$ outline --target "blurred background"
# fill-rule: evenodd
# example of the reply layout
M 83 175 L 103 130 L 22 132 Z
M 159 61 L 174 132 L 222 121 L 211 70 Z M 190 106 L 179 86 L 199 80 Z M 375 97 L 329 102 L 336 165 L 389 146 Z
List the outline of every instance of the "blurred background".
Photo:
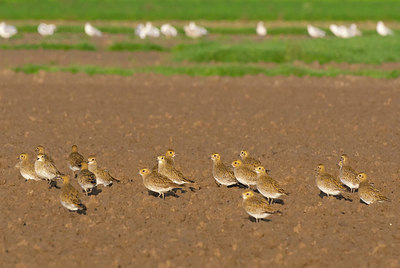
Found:
M 399 77 L 400 39 L 398 34 L 400 13 L 400 2 L 390 0 L 376 1 L 372 0 L 322 1 L 277 0 L 269 1 L 254 0 L 246 1 L 207 0 L 171 1 L 116 0 L 94 1 L 72 0 L 66 1 L 40 0 L 2 0 L 0 4 L 0 20 L 12 33 L 0 39 L 1 68 L 32 73 L 42 70 L 128 75 L 139 72 L 152 72 L 165 74 L 214 75 L 240 76 L 246 74 L 332 76 L 343 74 L 384 78 Z M 48 34 L 38 34 L 39 23 L 55 26 Z M 102 36 L 86 34 L 84 25 L 87 21 Z M 383 35 L 378 32 L 378 21 L 382 23 Z

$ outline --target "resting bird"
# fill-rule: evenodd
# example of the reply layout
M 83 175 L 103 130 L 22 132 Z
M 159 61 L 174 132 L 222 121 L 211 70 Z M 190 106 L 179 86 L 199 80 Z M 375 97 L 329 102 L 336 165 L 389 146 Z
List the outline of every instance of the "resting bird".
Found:
M 313 38 L 321 38 L 325 37 L 326 33 L 323 30 L 311 25 L 308 25 L 307 28 L 308 34 Z
M 257 23 L 256 32 L 258 36 L 266 36 L 267 34 L 267 30 L 263 22 L 261 22 L 261 21 Z
M 88 22 L 86 23 L 85 24 L 84 29 L 86 34 L 91 37 L 100 37 L 102 36 L 102 32 L 93 26 Z
M 386 26 L 382 21 L 379 21 L 377 24 L 376 29 L 377 33 L 382 36 L 384 36 L 393 35 L 393 31 Z
M 18 32 L 16 27 L 12 25 L 6 24 L 5 22 L 1 22 L 0 25 L 0 36 L 3 38 L 8 39 L 13 36 L 17 34 L 17 32 Z
M 56 26 L 53 24 L 40 23 L 37 30 L 38 30 L 38 33 L 43 36 L 48 36 L 53 35 L 56 29 Z

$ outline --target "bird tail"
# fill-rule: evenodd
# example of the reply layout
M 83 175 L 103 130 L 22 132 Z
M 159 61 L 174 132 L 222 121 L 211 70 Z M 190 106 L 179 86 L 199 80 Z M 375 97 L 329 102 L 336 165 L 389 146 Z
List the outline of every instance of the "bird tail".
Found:
M 111 177 L 111 180 L 114 182 L 120 183 L 122 181 L 113 177 Z
M 274 211 L 272 214 L 275 214 L 281 216 L 283 213 L 279 210 Z

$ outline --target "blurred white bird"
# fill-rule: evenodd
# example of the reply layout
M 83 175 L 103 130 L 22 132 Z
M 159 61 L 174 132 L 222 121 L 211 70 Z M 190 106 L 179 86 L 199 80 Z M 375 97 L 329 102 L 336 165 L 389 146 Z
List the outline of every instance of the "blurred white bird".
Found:
M 17 28 L 15 26 L 6 24 L 5 22 L 1 22 L 0 25 L 0 36 L 7 39 L 11 37 L 16 34 L 17 34 Z
M 149 37 L 158 38 L 160 35 L 160 31 L 157 27 L 153 26 L 151 22 L 147 22 L 145 25 L 141 24 L 138 25 L 135 30 L 135 34 L 139 36 L 142 39 L 146 39 L 144 38 Z
M 143 39 L 146 37 L 143 30 L 145 26 L 143 25 L 145 24 L 139 24 L 135 29 L 135 35 L 139 36 L 142 40 Z
M 329 28 L 330 28 L 331 32 L 337 37 L 344 38 L 348 38 L 352 37 L 347 27 L 340 25 L 342 26 L 338 26 L 334 24 L 331 24 Z
M 145 26 L 144 31 L 146 32 L 146 36 L 152 37 L 154 38 L 158 38 L 160 35 L 160 31 L 157 27 L 153 26 L 151 22 L 147 22 Z
M 85 23 L 85 25 L 84 29 L 86 34 L 91 37 L 98 37 L 102 36 L 102 32 L 93 26 L 89 23 L 87 23 L 89 22 Z
M 169 24 L 166 24 L 162 25 L 160 29 L 161 29 L 161 33 L 167 37 L 169 38 L 170 37 L 176 37 L 177 35 L 177 31 L 175 27 L 174 27 Z
M 209 32 L 203 27 L 198 26 L 194 23 L 196 22 L 190 22 L 189 25 L 186 25 L 184 26 L 184 30 L 187 36 L 194 38 L 197 38 L 207 34 Z
M 325 37 L 326 33 L 323 30 L 311 25 L 308 25 L 307 28 L 308 34 L 313 38 L 321 38 Z
M 377 23 L 376 30 L 377 31 L 379 35 L 384 36 L 393 35 L 393 31 L 386 26 L 384 24 L 382 21 L 380 21 Z
M 350 37 L 359 36 L 363 35 L 362 34 L 360 30 L 358 28 L 356 24 L 351 24 L 348 29 L 348 31 L 350 35 Z
M 267 32 L 267 30 L 263 22 L 261 22 L 261 21 L 257 23 L 256 32 L 258 36 L 266 36 Z
M 53 35 L 55 30 L 56 30 L 56 26 L 53 24 L 40 23 L 37 30 L 40 35 L 45 36 Z

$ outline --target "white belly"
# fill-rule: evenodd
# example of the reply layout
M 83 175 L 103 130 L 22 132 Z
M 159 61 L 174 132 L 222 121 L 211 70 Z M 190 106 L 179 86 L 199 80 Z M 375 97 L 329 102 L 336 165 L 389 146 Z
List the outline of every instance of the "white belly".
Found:
M 330 188 L 326 187 L 323 185 L 317 184 L 318 188 L 323 192 L 328 195 L 340 195 L 341 193 L 342 192 L 338 190 L 334 190 Z
M 69 203 L 64 203 L 66 202 L 61 201 L 61 204 L 66 208 L 72 211 L 75 211 L 79 209 L 79 207 L 77 205 Z

